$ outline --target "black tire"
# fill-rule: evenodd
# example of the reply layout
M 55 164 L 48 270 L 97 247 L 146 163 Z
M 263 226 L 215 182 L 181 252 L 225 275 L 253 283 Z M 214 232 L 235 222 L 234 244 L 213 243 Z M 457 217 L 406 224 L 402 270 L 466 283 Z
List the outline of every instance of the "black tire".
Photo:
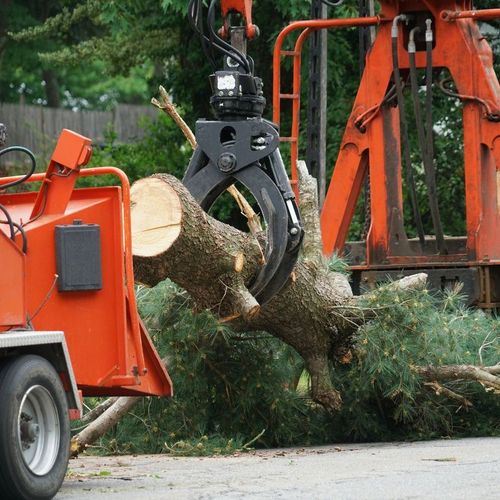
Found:
M 34 355 L 25 355 L 7 362 L 0 369 L 0 499 L 46 500 L 55 496 L 63 482 L 69 459 L 70 437 L 70 426 L 67 399 L 59 376 L 51 364 L 44 358 Z

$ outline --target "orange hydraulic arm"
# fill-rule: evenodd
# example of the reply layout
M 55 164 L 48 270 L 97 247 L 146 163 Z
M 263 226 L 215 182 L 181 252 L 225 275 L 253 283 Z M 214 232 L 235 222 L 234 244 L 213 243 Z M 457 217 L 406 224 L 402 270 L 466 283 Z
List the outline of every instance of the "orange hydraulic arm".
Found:
M 342 250 L 360 191 L 368 172 L 370 176 L 371 208 L 371 224 L 367 245 L 367 265 L 378 263 L 403 262 L 408 249 L 402 221 L 402 196 L 398 109 L 383 107 L 383 100 L 390 85 L 393 72 L 391 61 L 391 22 L 399 14 L 426 13 L 433 21 L 434 39 L 433 66 L 448 68 L 464 103 L 464 129 L 466 196 L 468 236 L 467 258 L 488 259 L 500 259 L 500 244 L 493 235 L 498 234 L 500 221 L 494 201 L 497 197 L 496 188 L 496 172 L 500 165 L 500 133 L 497 118 L 500 114 L 500 91 L 498 81 L 493 69 L 491 51 L 474 20 L 500 18 L 500 8 L 481 11 L 468 10 L 471 1 L 463 1 L 463 10 L 457 10 L 455 0 L 410 0 L 406 1 L 386 0 L 381 2 L 381 11 L 378 17 L 299 21 L 290 24 L 279 35 L 275 46 L 274 57 L 273 120 L 279 124 L 281 99 L 293 98 L 292 135 L 281 139 L 292 143 L 292 182 L 297 180 L 295 166 L 298 153 L 300 94 L 300 62 L 303 40 L 313 30 L 347 26 L 379 24 L 379 29 L 374 43 L 367 56 L 365 68 L 350 118 L 349 118 L 322 213 L 324 247 L 327 254 Z M 294 56 L 294 73 L 293 90 L 289 95 L 281 90 L 280 73 L 281 56 Z M 398 38 L 399 63 L 402 71 L 408 70 L 407 34 L 401 29 Z M 294 51 L 289 52 L 281 50 L 286 35 L 297 29 L 303 30 L 296 43 Z M 425 53 L 416 51 L 417 68 L 425 67 Z M 440 256 L 435 259 L 454 260 L 456 256 Z

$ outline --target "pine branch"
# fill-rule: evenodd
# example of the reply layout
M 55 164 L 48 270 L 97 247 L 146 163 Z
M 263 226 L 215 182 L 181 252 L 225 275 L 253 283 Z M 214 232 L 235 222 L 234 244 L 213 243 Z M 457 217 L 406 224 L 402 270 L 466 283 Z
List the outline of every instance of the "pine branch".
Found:
M 30 27 L 15 33 L 10 32 L 9 35 L 12 39 L 18 42 L 35 40 L 45 36 L 63 33 L 67 33 L 71 26 L 83 20 L 89 20 L 97 24 L 100 12 L 99 8 L 100 0 L 87 0 L 86 2 L 70 10 L 65 6 L 59 14 L 45 20 L 42 25 Z
M 497 367 L 482 367 L 471 365 L 453 365 L 435 366 L 429 365 L 425 367 L 414 367 L 416 372 L 427 380 L 436 381 L 459 380 L 477 381 L 488 390 L 492 390 L 495 394 L 500 394 L 500 377 L 495 375 Z M 492 374 L 489 370 L 493 370 Z
M 423 384 L 433 390 L 434 390 L 436 395 L 443 395 L 449 398 L 459 402 L 459 403 L 466 408 L 474 406 L 468 399 L 461 395 L 453 391 L 448 388 L 443 386 L 437 382 L 427 382 Z

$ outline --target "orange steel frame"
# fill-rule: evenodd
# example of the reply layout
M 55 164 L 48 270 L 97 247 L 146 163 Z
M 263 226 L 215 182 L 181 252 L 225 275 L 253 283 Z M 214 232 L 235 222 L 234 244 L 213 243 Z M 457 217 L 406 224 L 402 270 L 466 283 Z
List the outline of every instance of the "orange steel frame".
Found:
M 321 215 L 321 221 L 325 255 L 342 251 L 359 196 L 366 177 L 369 172 L 371 221 L 363 259 L 355 268 L 360 270 L 458 265 L 487 267 L 500 265 L 500 192 L 500 122 L 489 120 L 487 115 L 500 115 L 500 86 L 493 68 L 491 50 L 474 21 L 500 18 L 500 9 L 473 11 L 470 0 L 381 0 L 381 11 L 378 16 L 348 19 L 311 20 L 293 22 L 280 33 L 274 47 L 273 88 L 273 120 L 279 125 L 282 99 L 292 99 L 292 124 L 290 137 L 282 137 L 282 141 L 291 143 L 291 172 L 293 185 L 297 183 L 296 164 L 298 156 L 301 52 L 305 39 L 313 30 L 357 26 L 378 25 L 377 36 L 366 58 L 366 63 L 352 111 L 347 124 Z M 391 40 L 391 25 L 395 15 L 424 12 L 433 18 L 434 41 L 433 66 L 448 69 L 463 100 L 464 158 L 467 238 L 463 249 L 457 252 L 452 251 L 445 255 L 427 251 L 425 255 L 408 242 L 403 223 L 400 141 L 398 109 L 380 106 L 392 79 Z M 293 56 L 293 86 L 291 94 L 281 91 L 281 60 L 283 56 Z M 400 27 L 398 39 L 399 66 L 403 73 L 409 69 L 409 59 Z M 292 51 L 282 51 L 284 39 L 295 30 L 302 30 Z M 416 51 L 416 68 L 425 68 L 425 52 Z M 356 126 L 361 117 L 366 127 Z M 483 297 L 483 301 L 491 302 L 491 297 Z
M 13 220 L 22 226 L 26 234 L 28 245 L 26 255 L 20 249 L 20 234 L 13 242 L 4 231 L 5 227 L 0 226 L 0 253 L 2 264 L 0 276 L 0 332 L 27 326 L 27 317 L 35 331 L 59 330 L 64 332 L 77 382 L 84 395 L 172 395 L 172 383 L 138 315 L 135 296 L 131 245 L 130 188 L 128 179 L 124 172 L 114 167 L 80 169 L 91 158 L 90 140 L 64 129 L 45 174 L 34 174 L 28 182 L 42 182 L 39 192 L 0 194 L 0 201 L 9 211 Z M 102 279 L 102 290 L 61 292 L 57 290 L 55 235 L 55 225 L 72 224 L 75 219 L 86 223 L 99 224 L 101 237 Z M 75 189 L 76 181 L 81 177 L 112 175 L 120 180 L 120 186 Z M 0 178 L 0 185 L 13 181 L 20 177 Z

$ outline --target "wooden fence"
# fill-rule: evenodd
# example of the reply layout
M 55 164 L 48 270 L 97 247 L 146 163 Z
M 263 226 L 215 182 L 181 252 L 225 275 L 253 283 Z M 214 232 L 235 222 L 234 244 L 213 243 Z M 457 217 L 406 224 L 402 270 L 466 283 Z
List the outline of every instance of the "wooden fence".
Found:
M 112 111 L 75 111 L 35 106 L 0 103 L 0 120 L 7 128 L 7 142 L 4 146 L 21 145 L 31 149 L 35 154 L 47 159 L 52 151 L 60 132 L 65 127 L 92 139 L 94 145 L 103 144 L 108 130 L 114 130 L 117 142 L 130 142 L 142 137 L 145 133 L 142 125 L 145 117 L 154 118 L 158 117 L 158 111 L 151 106 L 119 105 Z

